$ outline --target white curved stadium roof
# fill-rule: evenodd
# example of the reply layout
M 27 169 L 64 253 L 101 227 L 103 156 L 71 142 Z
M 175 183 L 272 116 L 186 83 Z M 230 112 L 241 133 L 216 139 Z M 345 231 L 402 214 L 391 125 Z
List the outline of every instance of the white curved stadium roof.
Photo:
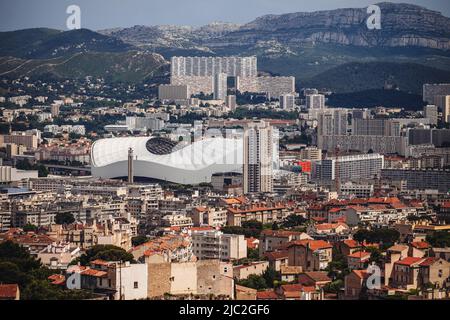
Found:
M 195 184 L 211 181 L 211 174 L 225 172 L 242 172 L 243 154 L 243 140 L 218 137 L 214 138 L 208 138 L 189 144 L 178 144 L 169 154 L 154 154 L 148 150 L 146 144 L 152 137 L 123 137 L 97 140 L 91 147 L 91 167 L 93 176 L 107 178 L 126 177 L 128 173 L 128 149 L 132 147 L 134 155 L 133 168 L 135 177 L 143 177 L 157 179 L 184 184 Z

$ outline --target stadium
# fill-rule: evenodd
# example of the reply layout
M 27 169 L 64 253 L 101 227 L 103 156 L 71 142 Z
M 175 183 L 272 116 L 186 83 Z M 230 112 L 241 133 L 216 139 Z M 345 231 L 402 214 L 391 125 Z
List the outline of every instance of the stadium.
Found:
M 242 172 L 243 158 L 243 140 L 218 137 L 214 138 L 207 138 L 188 144 L 158 137 L 123 137 L 118 138 L 101 139 L 93 143 L 91 150 L 91 168 L 93 176 L 104 178 L 122 178 L 128 176 L 128 151 L 131 147 L 133 151 L 133 176 L 137 178 L 145 178 L 183 184 L 211 183 L 211 176 L 216 173 L 233 172 Z

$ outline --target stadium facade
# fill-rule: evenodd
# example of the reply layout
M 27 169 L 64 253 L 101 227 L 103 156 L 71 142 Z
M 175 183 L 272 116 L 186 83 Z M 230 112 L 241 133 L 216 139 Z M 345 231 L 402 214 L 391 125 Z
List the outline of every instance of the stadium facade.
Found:
M 133 162 L 134 177 L 148 178 L 183 184 L 189 184 L 210 183 L 212 174 L 226 172 L 242 172 L 243 160 L 243 139 L 217 137 L 203 139 L 190 144 L 178 143 L 164 138 L 144 137 L 122 137 L 118 138 L 103 139 L 96 141 L 91 147 L 91 157 L 92 175 L 96 177 L 109 178 L 115 178 L 128 177 L 128 150 L 132 148 L 134 157 Z

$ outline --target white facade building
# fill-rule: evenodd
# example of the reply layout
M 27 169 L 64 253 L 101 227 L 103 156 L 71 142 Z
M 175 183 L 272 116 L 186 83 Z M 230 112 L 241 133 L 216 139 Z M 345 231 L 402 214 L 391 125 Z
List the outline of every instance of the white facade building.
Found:
M 192 246 L 194 255 L 201 259 L 237 260 L 247 257 L 247 244 L 244 235 L 226 234 L 215 230 L 210 231 L 196 231 L 192 233 Z

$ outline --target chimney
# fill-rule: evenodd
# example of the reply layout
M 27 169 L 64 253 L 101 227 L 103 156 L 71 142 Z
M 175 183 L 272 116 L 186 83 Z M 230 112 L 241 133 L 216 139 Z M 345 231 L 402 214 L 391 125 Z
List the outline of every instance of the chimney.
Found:
M 134 149 L 130 148 L 128 150 L 128 182 L 129 184 L 133 184 L 134 182 L 133 162 L 133 150 Z

